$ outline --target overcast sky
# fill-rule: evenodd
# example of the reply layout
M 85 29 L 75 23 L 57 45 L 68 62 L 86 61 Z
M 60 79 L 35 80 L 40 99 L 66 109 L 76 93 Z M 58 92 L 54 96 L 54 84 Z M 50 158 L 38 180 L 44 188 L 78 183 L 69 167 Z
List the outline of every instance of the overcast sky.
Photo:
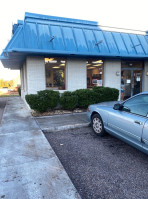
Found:
M 38 0 L 40 1 L 34 0 L 7 0 L 1 2 L 0 11 L 0 54 L 7 44 L 11 37 L 12 28 L 12 24 L 17 23 L 17 19 L 23 20 L 25 12 L 29 12 L 48 15 L 80 19 L 98 21 L 100 25 L 125 28 L 129 29 L 144 30 L 148 30 L 148 0 L 88 0 L 73 0 L 75 1 L 67 0 Z M 0 62 L 0 78 L 9 79 L 19 74 L 13 71 L 13 73 L 8 70 L 4 70 L 2 65 Z

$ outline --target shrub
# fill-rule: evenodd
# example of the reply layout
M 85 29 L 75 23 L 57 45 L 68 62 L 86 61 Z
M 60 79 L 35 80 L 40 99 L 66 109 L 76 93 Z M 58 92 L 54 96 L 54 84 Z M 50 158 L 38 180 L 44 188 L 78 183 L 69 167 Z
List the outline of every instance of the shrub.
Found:
M 36 94 L 26 95 L 25 97 L 27 102 L 30 106 L 30 108 L 39 112 L 44 112 L 48 110 L 48 109 L 52 109 L 56 107 L 59 99 L 59 93 L 60 92 L 56 91 L 42 90 L 44 91 L 40 91 Z
M 96 101 L 95 103 L 103 102 L 108 101 L 117 101 L 118 99 L 119 94 L 119 90 L 114 88 L 104 87 L 94 87 L 93 90 L 96 94 L 97 98 L 96 96 Z
M 77 97 L 78 95 L 78 107 L 81 108 L 87 108 L 90 104 L 94 104 L 95 102 L 96 97 L 96 93 L 92 90 L 86 89 L 80 89 L 73 92 Z
M 38 109 L 40 101 L 38 95 L 36 94 L 28 94 L 30 95 L 26 95 L 25 98 L 31 109 L 35 110 L 39 110 Z
M 76 108 L 78 101 L 78 97 L 72 92 L 67 91 L 63 93 L 60 98 L 60 103 L 62 108 L 65 109 L 70 110 L 74 110 Z
M 21 87 L 18 87 L 18 91 L 20 97 L 21 95 Z

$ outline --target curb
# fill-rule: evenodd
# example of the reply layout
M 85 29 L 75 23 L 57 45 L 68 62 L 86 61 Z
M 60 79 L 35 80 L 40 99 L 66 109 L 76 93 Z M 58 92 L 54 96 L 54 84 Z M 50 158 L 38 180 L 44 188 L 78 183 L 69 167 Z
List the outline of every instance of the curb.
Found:
M 88 123 L 79 124 L 69 125 L 68 125 L 57 127 L 46 128 L 42 129 L 43 132 L 48 133 L 56 132 L 64 130 L 67 130 L 79 128 L 91 126 L 90 125 L 89 121 Z

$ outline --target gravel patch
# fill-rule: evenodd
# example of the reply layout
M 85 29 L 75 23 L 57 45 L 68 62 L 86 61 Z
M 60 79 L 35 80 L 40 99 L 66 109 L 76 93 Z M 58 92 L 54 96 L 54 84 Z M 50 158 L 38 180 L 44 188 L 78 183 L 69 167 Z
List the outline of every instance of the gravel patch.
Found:
M 89 126 L 85 128 L 77 129 L 52 133 L 45 133 L 45 135 L 63 165 L 76 188 L 83 199 L 148 199 L 148 156 L 134 148 L 119 140 L 109 135 L 102 138 L 100 138 L 93 134 L 92 130 Z

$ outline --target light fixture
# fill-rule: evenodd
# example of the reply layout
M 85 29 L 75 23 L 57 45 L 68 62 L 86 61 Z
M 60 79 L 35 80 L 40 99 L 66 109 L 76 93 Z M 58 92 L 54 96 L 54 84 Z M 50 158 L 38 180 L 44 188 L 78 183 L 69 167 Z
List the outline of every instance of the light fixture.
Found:
M 94 64 L 96 65 L 92 65 L 95 66 L 101 66 L 103 64 Z
M 148 70 L 146 73 L 146 76 L 148 76 Z
M 60 64 L 60 66 L 65 66 L 64 62 L 63 64 Z
M 97 67 L 95 67 L 88 67 L 88 69 L 93 69 Z
M 57 69 L 55 68 L 61 68 L 59 66 L 55 66 L 51 68 Z
M 52 60 L 50 61 L 48 62 L 50 63 L 57 63 L 57 60 Z
M 62 59 L 61 63 L 65 63 L 64 59 L 63 61 Z
M 48 62 L 54 60 L 54 58 L 45 58 L 45 62 Z
M 101 60 L 96 60 L 98 61 L 94 61 L 91 63 L 96 64 L 101 63 L 102 65 L 103 61 Z
M 116 73 L 116 76 L 120 76 L 120 72 L 118 70 Z

